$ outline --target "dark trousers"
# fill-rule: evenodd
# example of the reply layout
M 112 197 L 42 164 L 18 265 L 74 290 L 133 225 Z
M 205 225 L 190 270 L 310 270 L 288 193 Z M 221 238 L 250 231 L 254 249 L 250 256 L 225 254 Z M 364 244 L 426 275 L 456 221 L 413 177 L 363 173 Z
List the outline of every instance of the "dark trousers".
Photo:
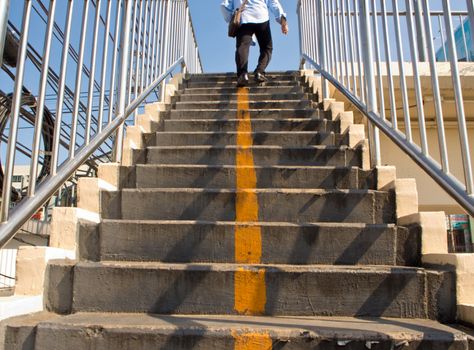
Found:
M 262 23 L 250 23 L 242 24 L 237 34 L 236 47 L 236 63 L 238 76 L 248 72 L 248 65 L 249 49 L 251 45 L 253 33 L 255 34 L 260 48 L 260 54 L 257 67 L 255 71 L 263 74 L 271 59 L 273 48 L 272 39 L 269 21 Z

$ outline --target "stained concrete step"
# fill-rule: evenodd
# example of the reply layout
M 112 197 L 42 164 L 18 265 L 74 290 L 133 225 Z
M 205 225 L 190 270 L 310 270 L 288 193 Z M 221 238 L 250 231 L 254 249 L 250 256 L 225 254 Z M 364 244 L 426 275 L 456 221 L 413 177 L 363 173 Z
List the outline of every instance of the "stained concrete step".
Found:
M 308 100 L 310 97 L 310 95 L 306 93 L 283 93 L 279 94 L 259 93 L 254 93 L 249 96 L 248 95 L 249 101 L 257 101 L 280 100 Z M 215 94 L 184 94 L 180 92 L 177 95 L 176 100 L 181 102 L 208 101 L 215 101 L 216 99 Z M 218 96 L 219 100 L 230 101 L 236 101 L 239 95 L 240 94 L 234 93 L 223 95 Z
M 258 221 L 265 222 L 293 222 L 297 223 L 312 222 L 360 222 L 372 224 L 395 223 L 393 193 L 370 190 L 275 189 L 240 190 L 230 189 L 163 188 L 162 188 L 151 188 L 147 189 L 124 189 L 118 192 L 103 192 L 101 206 L 103 219 L 182 220 L 234 221 L 236 217 L 236 199 L 243 201 L 256 197 L 258 204 Z
M 236 84 L 236 80 L 229 81 L 188 81 L 184 82 L 184 86 L 190 88 L 219 88 L 224 87 L 237 89 Z M 266 87 L 272 87 L 284 85 L 291 85 L 298 86 L 300 82 L 296 79 L 292 78 L 291 81 L 270 80 L 264 83 L 259 83 L 255 81 L 250 77 L 248 86 L 253 87 L 261 86 Z
M 228 109 L 237 110 L 238 106 L 238 102 L 236 101 L 226 100 L 222 98 L 215 98 L 214 101 L 204 101 L 182 102 L 177 102 L 173 105 L 175 110 L 205 110 Z M 274 98 L 270 100 L 258 101 L 248 101 L 248 107 L 253 110 L 264 109 L 298 109 L 313 108 L 313 102 L 309 100 L 278 100 Z
M 237 74 L 233 74 L 197 74 L 189 76 L 190 77 L 186 80 L 195 82 L 200 81 L 207 82 L 222 81 L 226 81 L 237 82 Z M 267 79 L 271 80 L 284 81 L 293 81 L 301 78 L 301 74 L 298 72 L 274 72 L 266 74 Z M 253 75 L 251 72 L 249 75 L 249 79 L 253 80 Z
M 139 312 L 169 314 L 224 314 L 228 315 L 251 312 L 262 315 L 289 316 L 344 316 L 424 318 L 452 319 L 452 310 L 456 308 L 450 300 L 455 300 L 453 294 L 454 273 L 413 268 L 374 266 L 283 265 L 207 264 L 177 264 L 150 262 L 80 262 L 76 263 L 55 261 L 50 264 L 47 279 L 48 283 L 44 302 L 50 311 L 89 312 Z
M 284 165 L 337 166 L 361 166 L 362 149 L 357 149 L 349 148 L 345 146 L 315 146 L 293 147 L 269 146 L 254 146 L 245 148 L 251 151 L 253 158 L 254 165 Z M 200 164 L 233 165 L 236 163 L 236 156 L 238 151 L 243 149 L 239 146 L 230 145 L 228 146 L 156 146 L 148 147 L 146 161 L 149 164 Z
M 314 189 L 318 188 L 325 189 L 375 189 L 376 183 L 376 174 L 372 171 L 366 171 L 356 167 L 324 167 L 302 166 L 255 166 L 255 170 L 257 181 L 257 188 L 309 188 Z M 210 165 L 180 164 L 176 165 L 160 164 L 137 164 L 136 169 L 136 187 L 141 188 L 236 188 L 237 169 L 235 165 Z
M 413 266 L 419 264 L 420 236 L 416 233 L 411 233 L 405 228 L 391 224 L 381 225 L 326 223 L 312 223 L 300 224 L 260 222 L 249 225 L 259 228 L 262 243 L 261 262 L 265 264 L 294 264 L 359 265 L 404 265 Z M 104 220 L 101 224 L 100 233 L 100 259 L 114 261 L 156 261 L 178 263 L 202 262 L 235 263 L 235 222 L 175 221 Z
M 325 112 L 314 109 L 249 109 L 250 119 L 267 118 L 281 119 L 290 118 L 324 118 Z M 182 118 L 187 119 L 191 118 L 196 119 L 200 118 L 205 119 L 233 119 L 237 118 L 238 109 L 194 109 L 178 110 L 174 109 L 166 113 L 169 118 L 174 119 Z
M 302 93 L 304 93 L 304 87 L 297 85 L 290 85 L 283 84 L 276 86 L 250 86 L 245 89 L 249 94 L 249 99 L 251 99 L 253 94 L 259 94 L 263 93 L 272 94 Z M 238 88 L 234 86 L 222 86 L 218 87 L 200 87 L 202 88 L 195 87 L 191 88 L 185 87 L 182 93 L 185 94 L 212 94 L 218 97 L 217 95 L 221 95 L 234 94 L 238 92 Z
M 331 317 L 269 317 L 198 315 L 193 316 L 145 314 L 80 313 L 64 316 L 44 312 L 10 320 L 6 333 L 10 349 L 38 350 L 105 349 L 125 350 L 166 349 L 180 350 L 237 349 L 242 344 L 252 344 L 255 349 L 312 349 L 331 350 L 340 348 L 361 350 L 374 349 L 426 349 L 445 350 L 449 349 L 468 350 L 474 339 L 460 330 L 431 320 L 415 319 Z
M 340 132 L 340 122 L 316 118 L 291 118 L 281 119 L 259 118 L 251 120 L 252 131 L 256 132 L 277 131 L 313 131 Z M 236 131 L 237 127 L 240 122 L 238 119 L 184 119 L 164 120 L 164 131 L 187 131 L 194 132 L 201 131 L 205 132 L 212 131 Z
M 339 134 L 323 132 L 303 131 L 294 131 L 290 132 L 286 131 L 279 132 L 273 131 L 248 133 L 240 132 L 185 132 L 161 131 L 156 134 L 154 145 L 159 146 L 164 146 L 205 145 L 221 146 L 228 145 L 235 145 L 237 142 L 237 135 L 246 136 L 251 137 L 254 145 L 276 145 L 292 147 L 315 145 L 322 145 L 337 146 L 347 145 L 347 138 Z

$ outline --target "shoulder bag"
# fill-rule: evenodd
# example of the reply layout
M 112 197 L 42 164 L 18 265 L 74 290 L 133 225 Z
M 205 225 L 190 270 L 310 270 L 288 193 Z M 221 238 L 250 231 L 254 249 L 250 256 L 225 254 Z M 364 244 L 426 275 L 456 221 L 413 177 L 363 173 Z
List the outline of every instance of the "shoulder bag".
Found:
M 244 10 L 248 0 L 245 0 L 240 8 L 237 9 L 233 14 L 228 27 L 228 36 L 233 38 L 237 36 L 238 29 L 240 28 L 241 24 L 241 15 Z

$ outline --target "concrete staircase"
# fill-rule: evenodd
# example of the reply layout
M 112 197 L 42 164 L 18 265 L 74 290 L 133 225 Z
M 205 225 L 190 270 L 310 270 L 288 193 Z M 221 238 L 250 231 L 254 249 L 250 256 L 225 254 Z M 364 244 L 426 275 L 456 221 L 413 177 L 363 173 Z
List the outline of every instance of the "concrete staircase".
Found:
M 83 185 L 79 197 L 85 210 L 94 208 L 100 215 L 100 223 L 75 225 L 79 261 L 57 261 L 49 265 L 45 286 L 45 305 L 48 311 L 9 320 L 2 325 L 5 349 L 336 349 L 469 349 L 471 339 L 463 332 L 439 323 L 455 321 L 455 282 L 453 272 L 420 268 L 422 233 L 419 227 L 397 225 L 402 199 L 384 176 L 384 169 L 370 169 L 367 163 L 367 144 L 360 126 L 353 125 L 335 111 L 338 104 L 323 106 L 316 103 L 299 72 L 272 73 L 265 85 L 236 90 L 234 75 L 218 74 L 193 76 L 183 82 L 171 102 L 150 127 L 139 147 L 130 152 L 131 166 L 115 166 L 115 186 L 102 185 L 95 205 L 85 204 L 94 186 Z M 104 175 L 98 182 L 112 178 Z

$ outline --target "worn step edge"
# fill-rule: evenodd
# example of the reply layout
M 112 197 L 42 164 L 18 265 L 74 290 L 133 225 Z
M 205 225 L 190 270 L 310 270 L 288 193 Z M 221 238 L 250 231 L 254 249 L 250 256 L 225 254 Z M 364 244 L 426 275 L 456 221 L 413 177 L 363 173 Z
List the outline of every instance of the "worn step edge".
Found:
M 198 344 L 203 348 L 233 349 L 240 342 L 245 343 L 253 341 L 258 346 L 289 343 L 302 349 L 316 346 L 320 349 L 333 349 L 345 344 L 352 348 L 363 349 L 382 346 L 388 349 L 403 346 L 409 349 L 420 348 L 421 344 L 426 348 L 448 349 L 453 346 L 457 349 L 467 350 L 472 337 L 457 329 L 434 321 L 421 319 L 370 318 L 330 317 L 268 317 L 196 315 L 192 316 L 145 314 L 81 313 L 65 316 L 60 316 L 43 312 L 40 317 L 36 314 L 26 316 L 5 322 L 7 339 L 27 350 L 29 341 L 32 349 L 35 342 L 43 348 L 70 349 L 69 343 L 73 338 L 78 348 L 90 348 L 99 344 L 101 348 L 128 349 L 149 349 L 167 345 L 175 349 L 185 349 Z M 63 348 L 57 347 L 63 343 Z

